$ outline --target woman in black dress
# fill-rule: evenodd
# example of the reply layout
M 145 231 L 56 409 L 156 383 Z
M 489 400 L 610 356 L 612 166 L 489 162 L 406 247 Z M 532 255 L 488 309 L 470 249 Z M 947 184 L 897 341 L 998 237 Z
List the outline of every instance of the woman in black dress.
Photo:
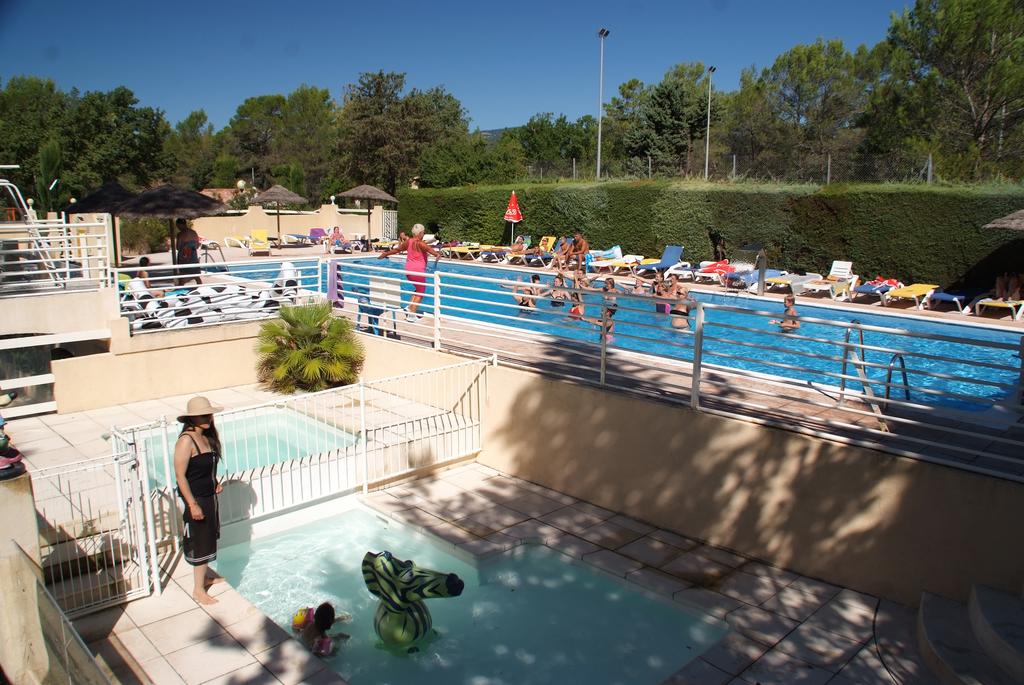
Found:
M 202 604 L 212 604 L 218 601 L 208 594 L 207 573 L 208 563 L 216 559 L 217 545 L 220 530 L 217 496 L 223 489 L 216 476 L 221 446 L 212 415 L 222 408 L 213 406 L 205 397 L 193 397 L 187 404 L 186 412 L 177 418 L 183 428 L 175 446 L 174 465 L 179 494 L 184 502 L 184 555 L 186 562 L 194 567 L 194 580 L 193 599 Z

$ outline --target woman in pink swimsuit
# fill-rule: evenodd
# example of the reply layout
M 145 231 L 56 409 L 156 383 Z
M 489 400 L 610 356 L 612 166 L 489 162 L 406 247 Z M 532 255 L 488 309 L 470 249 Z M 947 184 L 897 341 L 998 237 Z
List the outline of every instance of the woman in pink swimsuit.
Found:
M 426 290 L 426 279 L 425 274 L 428 254 L 439 260 L 440 254 L 422 240 L 425 229 L 422 224 L 415 224 L 412 229 L 410 238 L 393 249 L 381 253 L 378 258 L 383 259 L 395 254 L 405 252 L 407 256 L 405 265 L 406 277 L 414 285 L 414 293 L 411 297 L 407 310 L 407 319 L 414 322 L 417 318 L 417 309 Z

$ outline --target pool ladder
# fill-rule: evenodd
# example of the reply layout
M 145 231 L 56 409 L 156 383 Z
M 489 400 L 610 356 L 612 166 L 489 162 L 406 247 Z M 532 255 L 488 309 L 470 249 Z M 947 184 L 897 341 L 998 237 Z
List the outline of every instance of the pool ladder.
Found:
M 861 382 L 868 405 L 877 418 L 879 426 L 882 431 L 889 432 L 889 428 L 880 405 L 889 399 L 889 388 L 888 381 L 891 377 L 892 370 L 895 362 L 895 357 L 890 363 L 884 400 L 878 401 L 866 372 L 863 353 L 864 341 L 864 333 L 859 320 L 853 319 L 853 327 L 847 328 L 844 337 L 844 347 L 838 406 L 843 406 L 845 399 L 847 380 L 847 374 L 850 364 L 854 367 Z M 858 337 L 858 346 L 851 345 L 850 340 L 855 330 Z M 903 368 L 905 389 L 906 387 L 905 364 Z M 902 355 L 896 355 L 902 364 Z

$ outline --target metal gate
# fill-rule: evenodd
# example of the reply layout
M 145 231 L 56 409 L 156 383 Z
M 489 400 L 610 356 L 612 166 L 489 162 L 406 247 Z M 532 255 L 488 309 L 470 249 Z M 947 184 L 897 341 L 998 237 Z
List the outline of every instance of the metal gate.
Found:
M 46 584 L 66 614 L 73 617 L 150 594 L 160 588 L 160 574 L 154 530 L 154 502 L 145 462 L 139 459 L 135 443 L 129 436 L 114 430 L 111 435 L 113 455 L 33 471 L 33 485 L 40 532 L 40 559 Z
M 383 239 L 388 240 L 397 240 L 398 236 L 398 211 L 394 210 L 383 210 L 382 219 L 382 229 Z

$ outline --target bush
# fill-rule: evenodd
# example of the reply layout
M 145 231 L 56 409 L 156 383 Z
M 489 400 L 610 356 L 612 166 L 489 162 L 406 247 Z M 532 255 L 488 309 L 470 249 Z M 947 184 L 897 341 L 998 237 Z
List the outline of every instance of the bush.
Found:
M 136 220 L 120 219 L 120 234 L 122 251 L 127 254 L 143 254 L 161 251 L 166 249 L 169 236 L 168 222 L 164 219 L 140 219 Z
M 535 236 L 567 234 L 579 227 L 597 249 L 619 244 L 624 252 L 658 256 L 666 244 L 684 244 L 686 259 L 692 262 L 713 258 L 713 239 L 723 241 L 729 256 L 748 243 L 759 243 L 765 247 L 771 267 L 827 273 L 833 259 L 853 260 L 856 273 L 869 277 L 881 274 L 909 282 L 990 285 L 994 271 L 1020 267 L 1010 262 L 1024 245 L 1021 233 L 983 229 L 984 224 L 1024 206 L 1024 188 L 1017 186 L 951 187 L 919 185 L 835 185 L 822 188 L 810 185 L 709 184 L 705 183 L 639 180 L 628 182 L 478 186 L 444 189 L 399 189 L 399 216 L 402 227 L 421 222 L 442 239 L 495 243 L 502 240 L 506 226 L 502 217 L 511 191 L 515 188 L 524 216 L 515 233 Z

